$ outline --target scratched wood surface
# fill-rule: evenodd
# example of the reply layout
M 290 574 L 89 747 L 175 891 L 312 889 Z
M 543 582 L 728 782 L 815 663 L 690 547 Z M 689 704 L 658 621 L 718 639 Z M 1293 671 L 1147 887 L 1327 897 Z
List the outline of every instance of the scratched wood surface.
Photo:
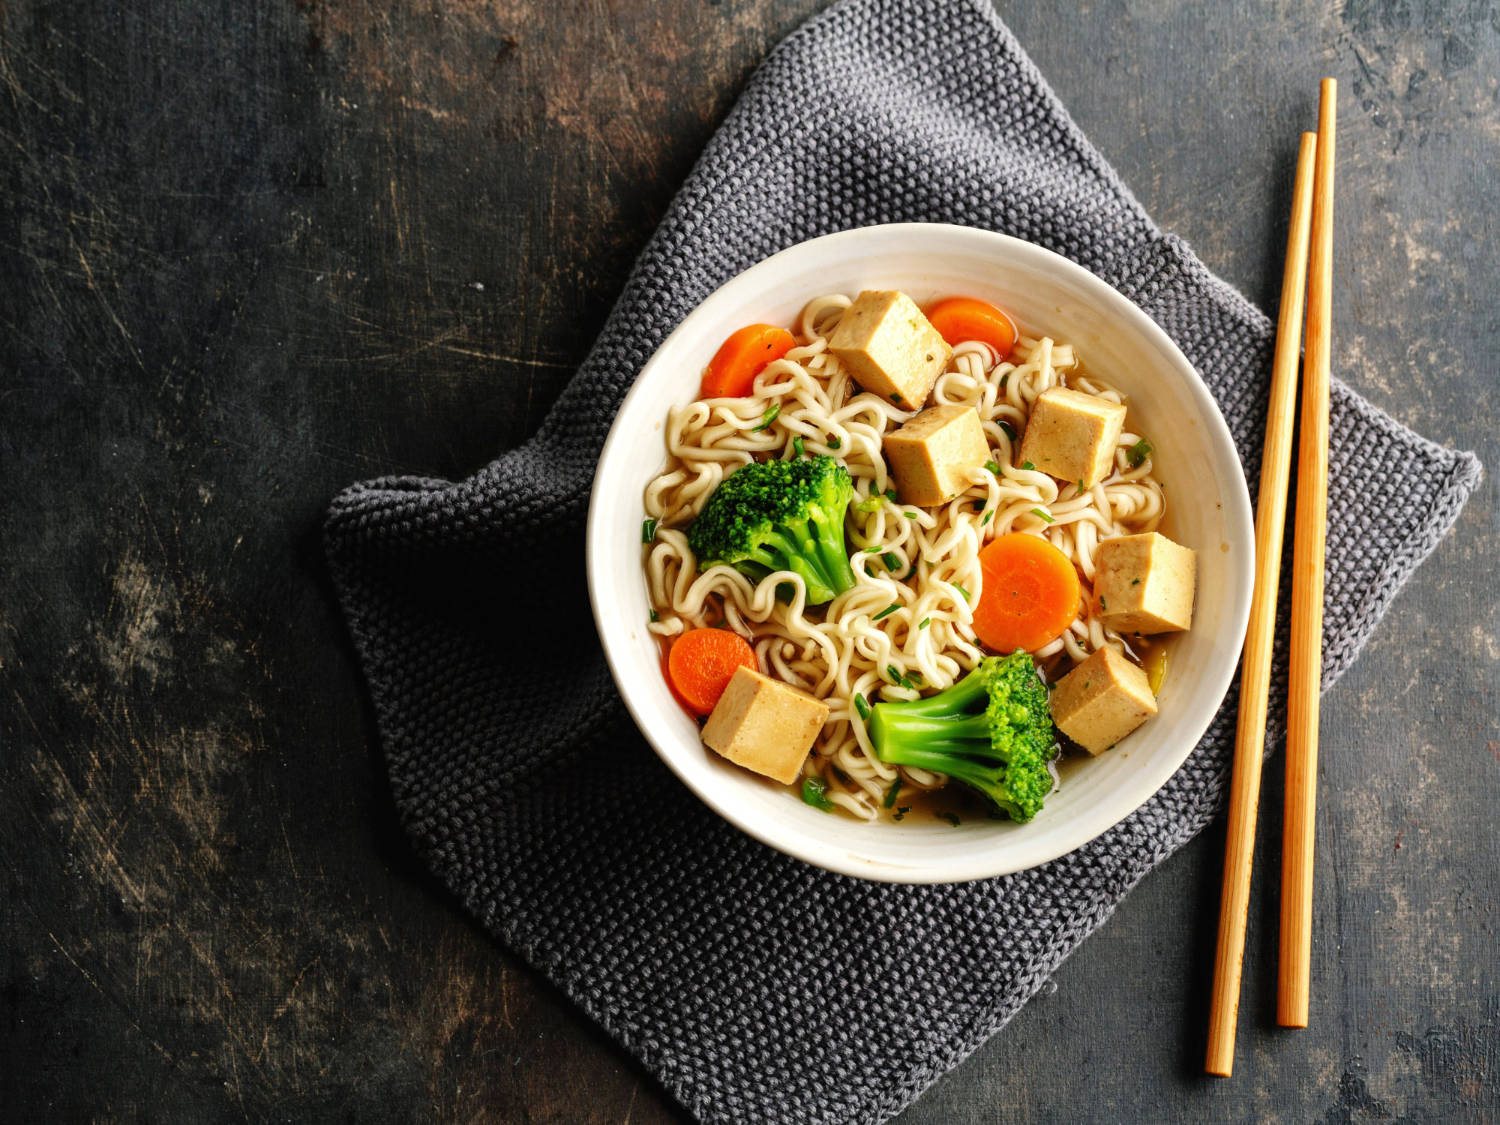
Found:
M 757 59 L 822 0 L 655 3 L 294 0 L 240 3 L 0 1 L 0 310 L 3 591 L 0 595 L 0 871 L 0 1116 L 10 1120 L 679 1122 L 681 1111 L 568 1003 L 460 915 L 416 865 L 395 825 L 366 711 L 320 561 L 318 515 L 341 484 L 386 472 L 463 475 L 533 430 L 598 328 L 634 256 Z M 901 1122 L 1494 1120 L 1500 1112 L 1500 951 L 1497 947 L 1500 662 L 1495 488 L 1488 482 L 1325 704 L 1311 1029 L 1273 1032 L 1274 876 L 1256 879 L 1238 1075 L 1220 1083 L 1199 1076 L 1222 836 L 1212 830 L 1148 879 L 1011 1026 L 903 1115 Z M 1335 371 L 1424 433 L 1500 464 L 1500 270 L 1494 250 L 1500 122 L 1500 17 L 1483 4 L 1439 0 L 1220 6 L 1168 0 L 1071 6 L 1016 0 L 1000 9 L 1082 125 L 1153 213 L 1263 307 L 1273 308 L 1292 156 L 1325 72 L 1342 80 Z M 1279 769 L 1271 767 L 1262 841 L 1279 832 Z

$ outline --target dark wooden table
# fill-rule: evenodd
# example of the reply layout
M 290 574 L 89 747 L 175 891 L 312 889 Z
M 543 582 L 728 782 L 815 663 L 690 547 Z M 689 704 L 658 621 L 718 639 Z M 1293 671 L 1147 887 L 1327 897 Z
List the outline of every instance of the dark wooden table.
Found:
M 463 918 L 416 864 L 395 825 L 364 701 L 320 560 L 319 513 L 338 486 L 383 472 L 464 475 L 532 431 L 589 345 L 634 257 L 752 67 L 821 0 L 665 4 L 296 0 L 238 3 L 0 2 L 3 462 L 0 769 L 4 942 L 0 996 L 0 1116 L 8 1120 L 662 1122 L 682 1117 L 663 1092 L 557 993 Z M 1494 1120 L 1499 1111 L 1500 634 L 1495 489 L 1489 481 L 1325 704 L 1312 1028 L 1273 1031 L 1275 874 L 1256 880 L 1237 1077 L 1213 1082 L 1199 1074 L 1223 832 L 1210 831 L 1147 880 L 1012 1025 L 902 1116 L 902 1122 Z M 1495 249 L 1500 112 L 1500 16 L 1474 2 L 1217 5 L 1165 1 L 1080 8 L 1018 0 L 1001 11 L 1073 113 L 1153 214 L 1265 309 L 1276 299 L 1291 160 L 1325 72 L 1342 80 L 1335 371 L 1404 422 L 1500 465 L 1500 272 Z M 1280 778 L 1268 770 L 1262 843 L 1279 838 Z

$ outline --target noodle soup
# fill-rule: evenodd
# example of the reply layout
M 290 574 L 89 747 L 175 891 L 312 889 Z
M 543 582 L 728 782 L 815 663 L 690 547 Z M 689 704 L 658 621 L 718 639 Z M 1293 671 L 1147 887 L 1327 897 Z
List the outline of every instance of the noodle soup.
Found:
M 947 339 L 947 359 L 919 403 L 870 389 L 876 378 L 841 359 L 835 342 L 855 299 L 830 294 L 808 302 L 789 332 L 768 327 L 750 345 L 779 353 L 756 370 L 744 393 L 703 399 L 671 408 L 665 424 L 666 465 L 645 489 L 644 566 L 651 609 L 650 630 L 667 646 L 701 629 L 728 630 L 749 644 L 742 664 L 825 705 L 827 713 L 792 779 L 808 802 L 870 821 L 907 807 L 931 818 L 961 806 L 965 817 L 987 807 L 968 793 L 942 792 L 950 773 L 886 760 L 872 738 L 873 708 L 940 697 L 1002 648 L 984 628 L 1004 576 L 985 564 L 1001 545 L 1016 544 L 1035 554 L 1040 539 L 1072 584 L 1060 595 L 1066 608 L 1042 643 L 1020 645 L 1050 689 L 1105 648 L 1126 659 L 1106 663 L 1123 684 L 1125 663 L 1145 670 L 1118 692 L 1153 713 L 1168 650 L 1166 638 L 1116 624 L 1137 619 L 1107 606 L 1100 584 L 1123 581 L 1133 597 L 1143 578 L 1120 578 L 1129 559 L 1101 573 L 1101 544 L 1113 540 L 1135 551 L 1192 553 L 1156 536 L 1167 514 L 1166 495 L 1154 472 L 1152 444 L 1133 427 L 1123 394 L 1093 374 L 1068 342 L 979 324 L 981 338 Z M 690 541 L 692 527 L 726 479 L 750 464 L 830 458 L 847 473 L 849 497 L 841 528 L 852 580 L 820 606 L 790 574 L 752 565 L 701 564 Z M 1115 420 L 1096 480 L 1059 478 L 1022 456 L 1039 404 L 1063 401 L 1062 390 L 1075 396 L 1067 401 Z M 927 415 L 972 426 L 983 442 L 963 463 L 941 464 L 953 484 L 937 502 L 908 503 L 917 486 L 895 476 L 892 438 Z M 1068 686 L 1076 705 L 1060 728 L 1116 703 L 1091 682 Z

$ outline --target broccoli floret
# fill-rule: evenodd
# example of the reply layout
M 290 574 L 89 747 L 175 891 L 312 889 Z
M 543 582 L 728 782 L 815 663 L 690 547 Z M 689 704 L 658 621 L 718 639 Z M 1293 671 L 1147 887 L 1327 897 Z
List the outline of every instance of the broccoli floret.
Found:
M 1017 821 L 1029 821 L 1041 808 L 1054 783 L 1047 764 L 1058 752 L 1045 687 L 1030 656 L 1023 652 L 1004 657 L 987 657 L 961 682 L 930 697 L 908 702 L 882 702 L 873 707 L 869 730 L 878 758 L 889 764 L 915 767 L 944 774 L 983 793 L 998 809 Z
M 727 477 L 712 494 L 688 532 L 688 543 L 703 567 L 726 562 L 756 582 L 777 571 L 790 571 L 804 578 L 808 605 L 824 604 L 851 587 L 856 580 L 845 547 L 844 520 L 854 489 L 847 469 L 831 457 L 817 456 L 805 459 L 749 463 Z

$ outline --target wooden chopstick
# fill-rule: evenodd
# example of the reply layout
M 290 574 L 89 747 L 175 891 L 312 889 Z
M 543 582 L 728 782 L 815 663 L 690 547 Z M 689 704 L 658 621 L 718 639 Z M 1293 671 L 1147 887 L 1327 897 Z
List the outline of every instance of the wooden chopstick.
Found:
M 1295 416 L 1298 365 L 1301 347 L 1316 134 L 1302 134 L 1295 177 L 1257 503 L 1255 571 L 1251 608 L 1243 655 L 1236 747 L 1231 783 L 1227 841 L 1205 1070 L 1210 1074 L 1228 1077 L 1232 1072 L 1267 714 L 1270 674 Z
M 1335 149 L 1336 81 L 1330 78 L 1321 83 L 1313 210 L 1294 547 L 1280 937 L 1278 1023 L 1286 1028 L 1308 1025 L 1316 782 L 1321 674 L 1328 461 L 1333 209 Z

